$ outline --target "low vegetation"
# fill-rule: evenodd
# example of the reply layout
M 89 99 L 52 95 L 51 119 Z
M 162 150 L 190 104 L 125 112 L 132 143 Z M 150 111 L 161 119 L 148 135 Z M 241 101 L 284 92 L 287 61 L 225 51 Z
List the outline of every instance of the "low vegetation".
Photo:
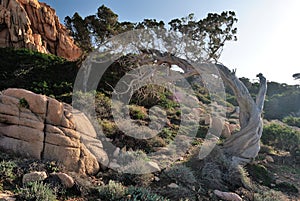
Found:
M 268 93 L 265 114 L 265 118 L 269 120 L 278 119 L 283 121 L 271 121 L 265 124 L 262 139 L 262 147 L 259 155 L 252 164 L 243 168 L 232 168 L 227 158 L 218 150 L 205 160 L 199 161 L 197 157 L 198 150 L 206 136 L 209 126 L 205 120 L 205 116 L 208 112 L 207 104 L 211 103 L 209 95 L 203 86 L 197 85 L 193 86 L 202 114 L 199 127 L 193 145 L 181 159 L 171 164 L 160 172 L 142 175 L 123 174 L 105 168 L 93 177 L 85 177 L 81 175 L 72 175 L 76 181 L 75 188 L 69 189 L 54 185 L 48 181 L 31 183 L 24 186 L 21 181 L 24 174 L 33 171 L 44 171 L 48 173 L 64 171 L 57 163 L 50 161 L 35 161 L 31 159 L 26 159 L 0 152 L 0 192 L 12 192 L 19 200 L 118 200 L 122 201 L 147 200 L 151 201 L 170 200 L 220 200 L 211 192 L 216 189 L 235 192 L 242 196 L 243 200 L 279 200 L 298 199 L 300 184 L 299 158 L 300 154 L 299 148 L 300 142 L 298 107 L 293 102 L 287 107 L 276 107 L 272 104 L 283 105 L 283 101 L 298 100 L 299 88 L 272 82 Z M 0 90 L 10 87 L 25 88 L 37 93 L 48 95 L 65 102 L 71 103 L 72 95 L 78 99 L 74 104 L 81 105 L 87 113 L 95 109 L 98 122 L 102 127 L 105 135 L 116 146 L 120 148 L 120 154 L 127 153 L 128 163 L 132 154 L 138 155 L 145 161 L 149 160 L 146 155 L 172 144 L 180 126 L 182 113 L 186 108 L 180 106 L 175 97 L 168 90 L 153 85 L 151 89 L 144 88 L 134 94 L 129 107 L 129 114 L 134 124 L 147 127 L 153 122 L 159 122 L 154 124 L 160 132 L 155 136 L 149 139 L 137 139 L 127 135 L 119 129 L 111 114 L 111 89 L 108 85 L 96 91 L 86 93 L 80 92 L 72 94 L 72 88 L 78 68 L 75 62 L 70 62 L 52 55 L 46 55 L 27 50 L 15 50 L 7 48 L 0 48 Z M 228 122 L 236 124 L 237 120 L 237 113 L 233 111 L 237 105 L 236 100 L 231 91 L 227 89 L 227 100 L 226 105 Z M 251 83 L 247 78 L 241 78 L 253 95 L 258 88 L 257 83 Z M 113 76 L 121 76 L 115 73 L 118 68 L 114 68 L 106 73 L 107 83 Z M 152 134 L 146 129 L 136 132 L 141 135 Z M 92 108 L 90 104 L 86 104 L 87 99 L 94 101 L 96 107 Z M 27 107 L 26 100 L 20 100 L 20 107 Z M 182 130 L 187 133 L 192 129 L 189 124 Z M 273 157 L 274 162 L 265 161 L 267 156 Z M 284 97 L 286 93 L 292 93 L 291 97 Z M 155 93 L 146 93 L 154 89 Z M 142 99 L 142 94 L 147 94 Z M 140 164 L 134 164 L 137 168 Z M 242 176 L 236 178 L 237 174 Z

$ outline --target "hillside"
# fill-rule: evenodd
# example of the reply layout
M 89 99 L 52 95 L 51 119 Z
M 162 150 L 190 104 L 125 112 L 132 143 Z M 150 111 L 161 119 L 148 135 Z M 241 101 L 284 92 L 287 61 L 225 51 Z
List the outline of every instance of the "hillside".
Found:
M 270 82 L 264 114 L 266 118 L 262 140 L 262 145 L 259 155 L 253 163 L 241 169 L 244 176 L 241 181 L 234 181 L 225 184 L 223 179 L 235 173 L 228 168 L 226 158 L 219 158 L 216 163 L 212 163 L 210 156 L 203 161 L 199 161 L 197 151 L 201 146 L 211 123 L 214 121 L 209 114 L 209 109 L 208 105 L 211 101 L 206 89 L 200 84 L 194 83 L 193 87 L 201 115 L 197 134 L 190 148 L 179 158 L 174 161 L 169 157 L 164 158 L 167 168 L 154 173 L 137 175 L 118 172 L 104 167 L 95 175 L 89 176 L 72 173 L 68 173 L 62 165 L 54 161 L 40 161 L 7 153 L 0 153 L 0 193 L 13 194 L 20 200 L 29 199 L 35 200 L 33 194 L 44 194 L 48 200 L 54 200 L 54 196 L 59 200 L 172 200 L 220 200 L 212 191 L 216 189 L 237 193 L 245 200 L 299 200 L 300 178 L 300 146 L 300 133 L 299 104 L 300 89 L 296 86 L 291 86 Z M 167 121 L 160 133 L 151 139 L 138 139 L 126 135 L 117 126 L 111 114 L 111 88 L 104 83 L 109 83 L 113 86 L 118 77 L 122 76 L 122 66 L 115 62 L 106 73 L 104 79 L 98 87 L 98 91 L 85 94 L 72 94 L 73 84 L 79 68 L 75 62 L 71 62 L 56 56 L 39 53 L 25 49 L 15 50 L 8 48 L 0 48 L 0 91 L 11 87 L 27 89 L 39 94 L 43 94 L 71 104 L 72 95 L 79 97 L 84 97 L 95 96 L 97 121 L 103 128 L 104 134 L 115 146 L 119 147 L 118 153 L 123 154 L 127 152 L 137 155 L 147 161 L 147 154 L 163 149 L 172 142 L 177 133 L 180 126 L 181 109 L 178 102 L 168 90 L 155 86 L 149 96 L 141 97 L 138 92 L 134 94 L 129 106 L 130 116 L 137 125 L 149 126 L 151 119 L 149 115 L 152 112 L 150 108 L 154 105 L 161 106 L 155 108 L 157 113 L 166 112 Z M 36 183 L 25 186 L 22 182 L 23 175 L 34 171 L 45 171 L 47 175 L 54 172 L 66 172 L 75 180 L 75 185 L 71 188 L 67 188 L 55 179 L 46 179 L 42 184 Z M 238 115 L 235 110 L 236 100 L 228 88 L 227 101 L 224 105 L 227 112 L 226 125 L 218 144 L 222 143 L 228 136 L 239 130 Z M 257 93 L 257 83 L 251 83 L 247 78 L 241 78 L 252 95 Z M 183 130 L 188 133 L 191 128 L 187 125 Z M 87 105 L 83 107 L 88 110 L 91 106 Z M 216 149 L 212 154 L 216 154 L 220 150 Z M 162 116 L 157 122 L 164 121 Z M 224 169 L 220 172 L 220 168 Z

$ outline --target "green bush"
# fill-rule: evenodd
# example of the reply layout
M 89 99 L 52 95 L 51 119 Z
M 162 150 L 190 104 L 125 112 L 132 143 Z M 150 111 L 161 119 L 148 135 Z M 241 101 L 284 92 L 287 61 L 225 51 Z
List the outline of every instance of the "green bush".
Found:
M 125 198 L 121 200 L 128 201 L 167 201 L 169 200 L 165 198 L 152 192 L 148 189 L 147 188 L 139 187 L 129 186 L 125 194 Z
M 293 126 L 300 127 L 300 117 L 287 116 L 289 117 L 285 117 L 283 120 L 283 122 L 291 126 Z
M 16 177 L 15 173 L 14 175 L 14 170 L 17 166 L 17 164 L 13 161 L 1 161 L 0 164 L 0 180 L 14 180 Z
M 192 170 L 188 167 L 184 165 L 175 165 L 169 169 L 166 170 L 165 173 L 169 178 L 175 181 L 177 182 L 175 183 L 182 183 L 186 185 L 192 185 L 196 183 L 197 182 Z
M 41 93 L 49 96 L 52 95 L 62 101 L 71 102 L 71 97 L 72 87 L 76 77 L 78 69 L 75 62 L 70 62 L 62 58 L 53 55 L 40 53 L 25 49 L 0 48 L 0 90 L 14 87 L 27 89 L 37 93 Z
M 280 192 L 272 190 L 268 189 L 270 190 L 260 191 L 259 192 L 254 194 L 254 200 L 257 201 L 279 201 L 286 200 L 284 195 Z
M 22 200 L 47 201 L 55 201 L 56 199 L 56 194 L 48 184 L 45 184 L 41 182 L 31 182 L 33 183 L 28 183 L 22 188 L 18 189 L 18 195 Z
M 173 141 L 176 136 L 176 132 L 173 131 L 169 128 L 163 128 L 163 130 L 158 134 L 160 138 L 161 136 L 162 140 L 163 138 L 164 140 L 167 144 Z
M 293 129 L 287 126 L 275 123 L 271 123 L 271 124 L 264 126 L 263 134 L 261 139 L 264 144 L 271 146 L 273 146 L 278 149 L 289 151 L 293 154 L 294 153 L 300 148 L 300 132 Z
M 270 171 L 269 172 L 265 166 L 258 164 L 254 164 L 252 165 L 248 165 L 247 168 L 248 171 L 250 176 L 256 181 L 266 186 L 270 187 L 272 183 L 275 183 L 275 179 L 273 174 Z
M 104 186 L 101 186 L 97 188 L 99 198 L 102 200 L 108 201 L 111 200 L 119 200 L 124 196 L 125 192 L 125 187 L 120 183 L 116 182 L 112 180 L 110 180 L 108 184 Z
M 133 119 L 138 119 L 143 120 L 148 116 L 147 113 L 146 109 L 143 107 L 135 105 L 130 105 L 129 108 L 130 114 Z

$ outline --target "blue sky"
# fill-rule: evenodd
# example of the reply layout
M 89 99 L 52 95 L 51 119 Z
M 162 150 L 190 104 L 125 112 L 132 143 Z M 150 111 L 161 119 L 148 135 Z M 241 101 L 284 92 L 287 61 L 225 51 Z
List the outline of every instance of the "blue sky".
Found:
M 231 69 L 237 69 L 237 75 L 240 77 L 246 77 L 252 80 L 255 79 L 255 75 L 261 72 L 266 76 L 269 81 L 292 84 L 300 84 L 300 81 L 294 81 L 292 77 L 293 73 L 300 73 L 300 65 L 297 60 L 300 56 L 300 42 L 299 38 L 300 32 L 299 22 L 300 18 L 300 1 L 296 0 L 250 0 L 246 1 L 236 0 L 146 0 L 90 0 L 86 1 L 78 0 L 41 0 L 54 8 L 62 22 L 65 16 L 72 16 L 76 11 L 83 17 L 96 13 L 98 7 L 103 4 L 112 9 L 115 13 L 119 15 L 119 21 L 126 21 L 137 22 L 147 18 L 153 18 L 167 22 L 172 19 L 186 16 L 191 13 L 194 13 L 196 18 L 200 19 L 204 17 L 210 12 L 235 11 L 239 20 L 237 24 L 238 32 L 238 42 L 231 42 L 226 44 L 220 61 Z

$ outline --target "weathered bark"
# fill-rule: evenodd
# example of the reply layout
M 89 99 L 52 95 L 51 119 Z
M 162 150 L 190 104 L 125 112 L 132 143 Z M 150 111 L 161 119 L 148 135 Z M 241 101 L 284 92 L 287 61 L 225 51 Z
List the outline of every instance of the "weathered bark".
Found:
M 244 164 L 248 163 L 254 159 L 257 155 L 260 149 L 260 140 L 262 133 L 263 127 L 263 122 L 261 116 L 263 109 L 264 102 L 267 89 L 267 83 L 265 77 L 261 74 L 256 75 L 260 80 L 260 87 L 259 92 L 256 98 L 256 103 L 253 99 L 244 84 L 236 77 L 234 72 L 229 71 L 226 67 L 221 65 L 217 65 L 221 76 L 224 82 L 226 82 L 231 88 L 233 90 L 240 108 L 240 113 L 239 115 L 241 130 L 226 140 L 223 146 L 223 150 L 232 157 L 232 162 L 239 164 Z

